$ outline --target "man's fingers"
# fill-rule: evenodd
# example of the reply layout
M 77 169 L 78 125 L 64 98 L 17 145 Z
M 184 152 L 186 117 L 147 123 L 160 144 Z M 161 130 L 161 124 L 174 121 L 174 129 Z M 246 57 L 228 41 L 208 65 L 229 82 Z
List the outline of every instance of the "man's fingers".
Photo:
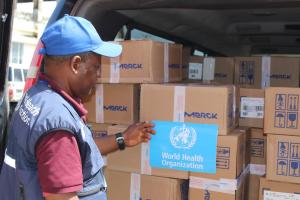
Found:
M 152 134 L 155 134 L 157 132 L 151 128 L 144 128 L 143 131 L 144 132 Z

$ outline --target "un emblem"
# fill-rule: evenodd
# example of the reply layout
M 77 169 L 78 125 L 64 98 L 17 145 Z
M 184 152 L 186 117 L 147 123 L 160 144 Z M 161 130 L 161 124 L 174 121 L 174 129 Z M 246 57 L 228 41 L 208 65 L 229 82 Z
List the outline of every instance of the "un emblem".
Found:
M 195 142 L 196 144 L 197 134 L 195 129 L 191 127 L 187 127 L 186 125 L 181 125 L 183 126 L 177 126 L 172 128 L 170 132 L 170 141 L 174 148 L 181 149 L 190 149 L 194 146 Z

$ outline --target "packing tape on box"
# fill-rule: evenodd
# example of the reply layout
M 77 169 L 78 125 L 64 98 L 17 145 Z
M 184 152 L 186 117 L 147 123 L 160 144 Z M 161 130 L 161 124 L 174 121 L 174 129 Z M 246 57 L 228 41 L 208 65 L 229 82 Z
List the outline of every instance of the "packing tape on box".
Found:
M 263 199 L 264 200 L 300 200 L 300 194 L 291 193 L 279 192 L 272 191 L 266 190 L 264 190 Z
M 185 93 L 186 87 L 184 86 L 175 86 L 174 89 L 174 100 L 173 117 L 173 121 L 176 122 L 184 122 L 185 104 Z
M 262 56 L 262 79 L 261 86 L 262 88 L 269 87 L 270 85 L 270 79 L 271 63 L 271 56 Z
M 152 174 L 152 170 L 150 164 L 150 143 L 148 142 L 146 143 L 142 143 L 141 146 L 141 173 L 143 174 L 150 175 Z
M 132 173 L 131 172 L 131 176 L 130 193 L 130 200 L 140 200 L 140 192 L 141 180 L 141 176 L 140 174 Z
M 169 82 L 169 43 L 164 43 L 164 82 Z
M 256 164 L 249 164 L 250 172 L 250 174 L 262 176 L 266 174 L 266 165 Z
M 238 190 L 241 185 L 244 181 L 246 177 L 246 176 L 249 172 L 249 167 L 246 167 L 244 170 L 237 179 L 224 179 L 222 178 L 218 180 L 206 178 L 202 178 L 198 177 L 190 176 L 190 183 L 189 187 L 199 189 L 206 190 L 223 193 L 230 194 L 235 194 L 236 190 Z
M 118 56 L 119 57 L 110 58 L 110 83 L 119 83 L 120 81 L 120 57 Z
M 39 68 L 36 66 L 30 66 L 30 67 L 27 73 L 27 77 L 24 78 L 36 78 L 37 72 L 38 74 Z
M 205 81 L 209 81 L 214 80 L 215 66 L 215 58 L 213 57 L 205 57 L 203 63 L 203 80 Z
M 104 112 L 103 108 L 104 104 L 103 99 L 104 92 L 103 91 L 103 84 L 97 84 L 96 87 L 96 122 L 99 123 L 104 123 Z

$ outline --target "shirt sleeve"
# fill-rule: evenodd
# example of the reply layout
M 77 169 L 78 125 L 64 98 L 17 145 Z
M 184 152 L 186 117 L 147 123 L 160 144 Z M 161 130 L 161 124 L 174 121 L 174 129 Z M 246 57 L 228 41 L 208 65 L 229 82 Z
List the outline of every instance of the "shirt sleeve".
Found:
M 83 182 L 82 167 L 81 159 L 77 142 L 75 136 L 70 133 L 66 131 L 55 131 L 47 135 L 38 142 L 36 149 L 36 156 L 38 169 L 38 173 L 41 189 L 44 194 L 51 193 L 55 194 L 62 193 L 67 193 L 79 191 L 82 189 Z

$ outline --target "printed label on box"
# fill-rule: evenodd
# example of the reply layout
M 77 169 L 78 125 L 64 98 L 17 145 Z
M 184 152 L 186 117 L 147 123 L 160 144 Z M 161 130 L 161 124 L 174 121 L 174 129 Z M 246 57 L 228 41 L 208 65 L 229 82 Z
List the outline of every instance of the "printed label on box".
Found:
M 243 85 L 245 84 L 249 85 L 253 85 L 254 84 L 255 76 L 254 77 L 255 71 L 254 72 L 255 66 L 255 62 L 253 61 L 240 61 L 239 66 L 239 84 Z
M 254 157 L 258 157 L 263 158 L 265 157 L 264 153 L 265 147 L 265 143 L 264 139 L 258 138 L 251 138 L 250 140 L 250 144 L 251 156 Z
M 297 129 L 298 125 L 298 121 L 299 101 L 299 95 L 291 94 L 276 94 L 275 101 L 275 110 L 274 123 L 274 127 L 278 128 L 282 128 Z
M 216 152 L 218 129 L 217 125 L 176 122 L 156 121 L 152 121 L 155 125 L 156 135 L 153 136 L 150 142 L 150 163 L 151 167 L 161 168 L 165 168 L 188 171 L 207 173 L 216 173 Z M 224 150 L 224 156 L 228 155 Z
M 277 164 L 277 175 L 281 176 L 300 177 L 300 143 L 286 142 L 280 142 L 282 141 L 278 142 Z
M 216 167 L 220 169 L 229 169 L 230 167 L 230 148 L 228 147 L 221 147 L 217 146 L 217 152 Z
M 202 75 L 203 67 L 202 63 L 189 63 L 189 79 L 198 80 L 202 80 Z
M 208 80 L 206 81 L 214 80 L 215 68 L 215 58 L 213 57 L 205 57 L 203 63 L 203 80 Z
M 241 97 L 241 98 L 241 106 L 240 117 L 247 118 L 263 118 L 264 116 L 264 98 L 243 97 Z
M 264 190 L 264 200 L 300 200 L 300 194 L 289 193 L 277 192 L 270 191 L 266 190 Z

